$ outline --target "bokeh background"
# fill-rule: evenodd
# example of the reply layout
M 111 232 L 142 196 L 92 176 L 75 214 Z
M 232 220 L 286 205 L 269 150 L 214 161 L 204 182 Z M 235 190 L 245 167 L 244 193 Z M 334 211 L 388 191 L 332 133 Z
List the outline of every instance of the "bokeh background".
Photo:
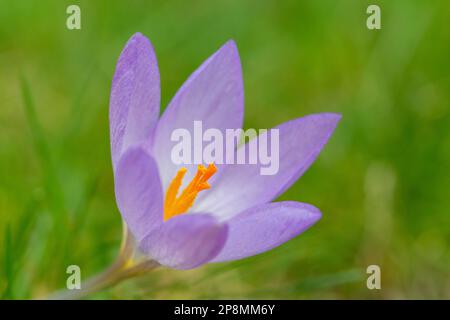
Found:
M 167 104 L 178 88 L 198 65 L 231 37 L 237 42 L 243 66 L 246 104 L 245 127 L 268 128 L 293 118 L 316 112 L 340 112 L 344 116 L 334 135 L 314 165 L 281 199 L 299 200 L 316 205 L 324 212 L 322 220 L 305 233 L 275 250 L 237 262 L 207 265 L 191 271 L 160 270 L 91 296 L 95 298 L 270 298 L 299 299 L 322 298 L 450 298 L 450 173 L 449 60 L 450 54 L 449 1 L 375 0 L 209 1 L 24 1 L 0 0 L 0 297 L 7 299 L 38 298 L 66 285 L 66 267 L 70 264 L 80 265 L 83 279 L 106 268 L 116 256 L 121 238 L 121 219 L 115 204 L 109 146 L 108 107 L 110 84 L 119 53 L 130 36 L 138 30 L 150 38 L 157 53 L 161 75 L 163 107 Z M 366 7 L 374 2 L 382 8 L 382 30 L 366 29 Z M 366 267 L 372 264 L 381 266 L 382 289 L 370 291 L 366 286 Z M 66 7 L 77 3 L 81 8 L 82 30 L 66 29 Z

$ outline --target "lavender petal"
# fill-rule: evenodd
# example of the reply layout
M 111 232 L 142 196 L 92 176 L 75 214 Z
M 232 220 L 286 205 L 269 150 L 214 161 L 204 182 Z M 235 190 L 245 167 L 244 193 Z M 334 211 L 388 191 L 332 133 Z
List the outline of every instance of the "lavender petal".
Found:
M 211 189 L 201 194 L 192 207 L 194 211 L 207 211 L 212 212 L 223 220 L 229 219 L 232 215 L 254 206 L 272 201 L 299 179 L 315 160 L 333 132 L 341 116 L 333 113 L 323 113 L 310 115 L 286 122 L 277 127 L 279 131 L 279 171 L 273 175 L 261 175 L 261 164 L 235 164 L 224 166 L 222 175 L 212 184 Z M 237 150 L 237 152 L 245 152 L 248 145 Z
M 184 181 L 189 181 L 196 172 L 196 164 L 180 165 L 174 164 L 171 158 L 171 151 L 176 142 L 171 141 L 172 132 L 179 128 L 184 128 L 190 131 L 192 138 L 194 121 L 202 121 L 203 132 L 210 128 L 220 129 L 224 133 L 226 128 L 241 128 L 243 119 L 243 84 L 240 60 L 236 45 L 233 41 L 229 41 L 202 64 L 188 79 L 177 92 L 158 123 L 154 140 L 153 153 L 160 169 L 163 186 L 165 190 L 176 173 L 180 166 L 185 166 L 188 170 Z
M 119 210 L 135 239 L 138 241 L 142 240 L 149 232 L 159 226 L 163 221 L 163 195 L 160 180 L 156 163 L 150 155 L 140 147 L 135 146 L 129 148 L 121 157 L 117 165 L 117 169 L 115 175 L 115 189 L 116 199 Z
M 216 219 L 208 214 L 184 214 L 172 218 L 153 231 L 140 242 L 140 247 L 143 252 L 163 265 L 177 269 L 189 269 L 197 267 L 204 263 L 208 262 L 218 254 L 224 245 L 228 231 L 227 225 L 218 223 Z
M 140 33 L 135 33 L 127 43 L 118 60 L 112 84 L 110 100 L 110 110 L 109 114 L 110 122 L 110 131 L 111 151 L 113 166 L 115 170 L 120 156 L 129 146 L 151 138 L 159 116 L 160 100 L 160 80 L 157 62 L 154 50 L 149 40 Z
M 251 208 L 235 216 L 227 222 L 229 229 L 228 237 L 224 247 L 221 251 L 211 262 L 219 262 L 240 259 L 258 254 L 272 249 L 295 237 L 307 229 L 320 219 L 321 215 L 320 211 L 311 205 L 302 203 L 289 201 L 265 204 Z

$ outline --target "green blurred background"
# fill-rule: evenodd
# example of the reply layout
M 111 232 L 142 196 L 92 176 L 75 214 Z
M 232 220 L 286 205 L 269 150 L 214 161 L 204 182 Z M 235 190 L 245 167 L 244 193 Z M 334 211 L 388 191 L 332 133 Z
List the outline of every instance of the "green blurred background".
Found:
M 161 74 L 162 106 L 166 105 L 177 89 L 198 65 L 231 37 L 237 42 L 243 66 L 246 104 L 245 127 L 268 128 L 290 119 L 312 113 L 329 111 L 343 113 L 343 119 L 316 163 L 281 199 L 299 200 L 316 205 L 323 211 L 323 219 L 304 234 L 270 252 L 237 262 L 207 265 L 191 271 L 159 270 L 141 278 L 131 280 L 90 297 L 95 298 L 278 298 L 295 299 L 330 298 L 450 298 L 450 174 L 449 60 L 450 54 L 449 1 L 392 0 L 226 1 L 26 1 L 0 0 L 0 298 L 39 298 L 65 285 L 68 264 L 80 265 L 83 279 L 106 268 L 117 254 L 121 236 L 121 219 L 115 204 L 109 146 L 108 107 L 110 84 L 119 53 L 130 36 L 138 30 L 150 38 L 156 50 Z M 366 9 L 369 4 L 379 4 L 382 10 L 382 30 L 366 29 Z M 381 266 L 382 290 L 368 290 L 366 286 L 366 267 L 372 264 Z M 82 30 L 67 30 L 66 9 L 72 3 L 81 7 Z

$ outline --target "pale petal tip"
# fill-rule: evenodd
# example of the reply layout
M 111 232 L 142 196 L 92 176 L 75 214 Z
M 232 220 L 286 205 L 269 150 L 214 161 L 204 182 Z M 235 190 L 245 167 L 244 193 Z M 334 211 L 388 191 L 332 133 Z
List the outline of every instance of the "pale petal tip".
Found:
M 342 118 L 343 117 L 341 113 L 329 113 L 330 117 L 333 117 L 331 118 L 335 119 L 336 123 L 338 123 Z
M 326 113 L 323 113 L 311 114 L 304 117 L 305 118 L 309 118 L 320 127 L 324 128 L 326 133 L 327 131 L 328 133 L 328 138 L 333 132 L 340 121 L 342 117 L 342 114 L 338 113 L 324 112 Z M 301 119 L 303 118 L 298 118 Z
M 320 210 L 316 207 L 310 204 L 306 203 L 301 203 L 294 201 L 286 201 L 282 203 L 284 207 L 295 209 L 292 214 L 298 214 L 300 211 L 305 218 L 308 222 L 308 226 L 312 226 L 314 224 L 319 220 L 322 218 L 322 214 Z
M 316 207 L 312 205 L 308 204 L 304 204 L 306 209 L 308 209 L 309 215 L 310 225 L 312 225 L 314 224 L 322 218 L 322 214 L 320 210 Z
M 144 40 L 145 42 L 145 40 L 149 41 L 148 40 L 142 33 L 138 32 L 134 33 L 130 38 L 130 40 L 136 40 L 134 41 Z
M 224 43 L 217 52 L 218 53 L 220 53 L 232 56 L 234 58 L 239 61 L 241 59 L 240 58 L 237 45 L 235 41 L 232 39 L 230 39 Z
M 153 50 L 153 46 L 150 40 L 146 36 L 139 32 L 137 32 L 133 34 L 127 42 L 126 45 L 126 47 L 130 46 L 146 46 L 150 47 L 151 50 Z
M 325 112 L 323 113 L 319 113 L 314 115 L 323 118 L 321 119 L 326 119 L 331 121 L 332 122 L 336 124 L 342 119 L 342 115 L 341 113 Z
M 326 114 L 329 119 L 330 123 L 331 132 L 333 132 L 342 118 L 342 114 L 338 113 L 328 113 Z
M 231 49 L 235 49 L 237 52 L 237 46 L 236 42 L 232 39 L 228 39 L 230 40 L 227 40 L 223 46 L 223 47 L 227 47 Z

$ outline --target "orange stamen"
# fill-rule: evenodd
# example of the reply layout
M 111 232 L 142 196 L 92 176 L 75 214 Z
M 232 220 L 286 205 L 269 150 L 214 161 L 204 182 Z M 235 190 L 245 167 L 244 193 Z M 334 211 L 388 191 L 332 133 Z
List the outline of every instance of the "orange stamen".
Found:
M 197 173 L 187 187 L 182 191 L 180 196 L 177 197 L 182 181 L 187 170 L 186 168 L 181 168 L 179 170 L 167 189 L 164 205 L 164 212 L 163 219 L 166 221 L 171 218 L 186 212 L 193 204 L 199 192 L 206 189 L 209 189 L 208 179 L 216 173 L 217 169 L 213 163 L 210 163 L 207 168 L 199 164 Z

